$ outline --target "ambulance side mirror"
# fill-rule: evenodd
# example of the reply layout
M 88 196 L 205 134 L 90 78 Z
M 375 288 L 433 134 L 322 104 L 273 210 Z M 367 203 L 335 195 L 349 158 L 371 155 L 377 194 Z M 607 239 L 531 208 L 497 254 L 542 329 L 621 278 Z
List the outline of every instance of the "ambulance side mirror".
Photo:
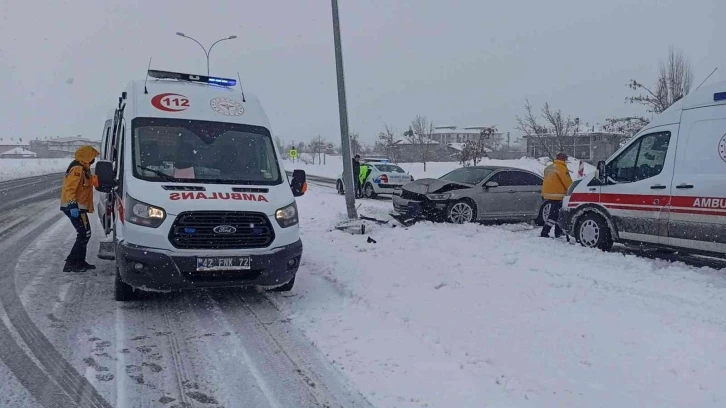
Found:
M 605 161 L 599 161 L 597 164 L 597 171 L 596 178 L 603 184 L 605 184 L 607 179 L 606 166 Z
M 110 193 L 114 188 L 116 183 L 115 182 L 113 167 L 112 163 L 109 161 L 98 161 L 95 166 L 95 174 L 97 178 L 98 184 L 95 188 L 99 191 L 105 193 Z
M 291 189 L 294 197 L 298 197 L 304 195 L 307 189 L 306 174 L 304 170 L 294 170 L 292 179 L 290 183 Z

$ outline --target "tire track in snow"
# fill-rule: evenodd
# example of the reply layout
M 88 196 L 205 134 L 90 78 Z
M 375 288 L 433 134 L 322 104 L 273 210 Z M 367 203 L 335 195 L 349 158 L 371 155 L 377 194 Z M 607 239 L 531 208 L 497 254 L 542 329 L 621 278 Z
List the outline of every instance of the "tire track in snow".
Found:
M 270 385 L 265 393 L 275 397 L 279 404 L 271 407 L 313 406 L 329 408 L 334 407 L 371 407 L 370 403 L 358 392 L 351 389 L 311 343 L 299 333 L 264 294 L 237 289 L 230 289 L 226 291 L 208 291 L 216 315 L 223 325 L 229 327 L 233 330 L 239 348 L 247 353 L 246 358 L 253 367 L 257 367 L 256 376 L 260 377 L 260 383 Z
M 25 343 L 35 359 L 40 362 L 45 372 L 45 380 L 39 380 L 41 370 L 24 352 L 16 356 L 3 353 L 3 359 L 23 385 L 31 382 L 29 390 L 44 406 L 51 407 L 54 399 L 37 392 L 38 383 L 47 387 L 51 387 L 53 383 L 71 400 L 71 404 L 65 403 L 67 407 L 79 407 L 110 408 L 111 406 L 95 389 L 86 378 L 79 374 L 58 352 L 32 321 L 24 308 L 18 295 L 15 280 L 15 262 L 0 265 L 0 300 L 10 323 Z M 62 214 L 58 214 L 29 231 L 4 248 L 3 255 L 8 259 L 18 259 L 35 238 L 61 218 Z M 0 335 L 5 340 L 2 348 L 14 349 L 13 344 L 20 348 L 7 330 L 7 326 L 3 324 L 0 328 Z M 50 393 L 59 394 L 56 389 Z M 60 398 L 56 394 L 53 398 Z

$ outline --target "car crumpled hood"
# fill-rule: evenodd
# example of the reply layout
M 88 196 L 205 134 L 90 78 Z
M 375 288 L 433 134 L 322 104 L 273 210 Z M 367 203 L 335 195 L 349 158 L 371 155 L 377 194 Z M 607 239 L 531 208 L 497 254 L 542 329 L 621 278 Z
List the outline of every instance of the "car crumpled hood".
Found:
M 427 178 L 425 179 L 420 179 L 407 184 L 402 188 L 408 191 L 419 194 L 426 194 L 435 193 L 448 186 L 456 187 L 454 188 L 447 189 L 449 190 L 472 188 L 472 185 L 437 179 Z

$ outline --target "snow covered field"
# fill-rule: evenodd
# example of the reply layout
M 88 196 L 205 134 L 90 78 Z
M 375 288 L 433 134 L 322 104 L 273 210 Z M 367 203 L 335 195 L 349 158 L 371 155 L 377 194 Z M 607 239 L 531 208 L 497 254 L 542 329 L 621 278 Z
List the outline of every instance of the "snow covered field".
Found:
M 348 235 L 332 228 L 345 217 L 343 199 L 331 189 L 312 186 L 308 194 L 298 199 L 305 251 L 295 290 L 290 294 L 271 294 L 275 302 L 343 374 L 347 375 L 376 407 L 726 407 L 726 316 L 726 278 L 715 270 L 590 250 L 555 240 L 543 240 L 527 225 L 484 226 L 420 223 L 408 228 L 370 225 L 367 236 Z M 359 213 L 384 219 L 390 210 L 391 201 L 363 201 Z M 365 243 L 368 236 L 378 243 Z
M 292 162 L 288 160 L 284 161 L 285 168 L 289 171 L 296 169 L 300 169 L 305 170 L 308 174 L 317 176 L 333 178 L 339 177 L 342 172 L 342 156 L 327 156 L 324 164 L 307 164 L 300 161 Z M 462 167 L 460 163 L 456 162 L 429 162 L 425 172 L 424 172 L 422 163 L 400 163 L 399 166 L 414 176 L 415 179 L 428 178 L 438 178 L 455 169 Z M 525 157 L 520 159 L 512 160 L 505 160 L 483 159 L 478 165 L 507 166 L 529 170 L 535 173 L 542 175 L 547 162 Z M 574 180 L 577 176 L 579 161 L 573 159 L 567 164 L 572 174 Z M 585 163 L 585 174 L 595 170 L 594 166 Z
M 56 159 L 0 159 L 0 181 L 42 175 L 47 174 L 64 172 L 68 166 L 72 159 L 68 158 L 58 158 Z

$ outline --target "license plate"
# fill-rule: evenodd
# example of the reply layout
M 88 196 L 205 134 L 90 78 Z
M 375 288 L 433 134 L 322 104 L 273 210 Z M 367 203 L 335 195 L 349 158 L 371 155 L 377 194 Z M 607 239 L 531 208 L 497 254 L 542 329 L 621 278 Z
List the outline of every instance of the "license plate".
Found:
M 251 257 L 198 257 L 196 269 L 198 271 L 218 271 L 241 270 L 251 270 Z

